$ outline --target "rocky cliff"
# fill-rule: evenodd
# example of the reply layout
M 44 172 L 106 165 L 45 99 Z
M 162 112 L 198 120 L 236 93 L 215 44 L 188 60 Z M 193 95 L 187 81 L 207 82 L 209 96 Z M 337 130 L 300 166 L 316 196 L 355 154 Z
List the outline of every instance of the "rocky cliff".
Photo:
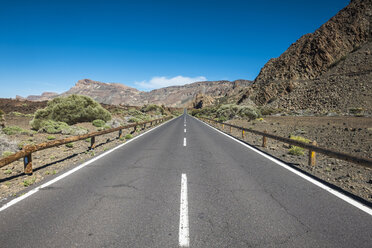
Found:
M 277 107 L 293 109 L 311 109 L 317 111 L 329 109 L 342 111 L 355 105 L 362 105 L 366 108 L 372 108 L 364 99 L 371 96 L 370 83 L 372 78 L 371 71 L 370 43 L 372 39 L 372 0 L 352 0 L 348 5 L 313 33 L 304 35 L 287 49 L 280 57 L 269 60 L 262 69 L 252 85 L 241 95 L 240 102 L 244 104 L 244 100 L 249 98 L 259 105 L 275 102 Z

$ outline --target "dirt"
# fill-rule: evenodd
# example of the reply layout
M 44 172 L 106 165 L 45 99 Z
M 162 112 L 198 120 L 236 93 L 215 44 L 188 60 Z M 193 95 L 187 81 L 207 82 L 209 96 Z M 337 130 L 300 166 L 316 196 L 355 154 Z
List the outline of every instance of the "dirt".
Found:
M 30 101 L 24 100 L 18 100 L 10 99 L 0 98 L 0 109 L 4 111 L 5 113 L 18 112 L 25 114 L 34 114 L 35 111 L 41 108 L 45 108 L 47 104 L 47 101 L 37 102 Z
M 301 136 L 313 141 L 317 141 L 318 146 L 362 157 L 372 158 L 372 117 L 310 117 L 288 116 L 270 116 L 260 120 L 251 121 L 241 120 L 230 120 L 228 123 L 256 130 L 263 131 L 287 138 L 291 135 Z M 296 156 L 288 154 L 289 145 L 273 140 L 268 139 L 266 148 L 262 148 L 262 137 L 246 132 L 244 141 L 255 146 L 261 150 L 270 154 L 289 164 L 342 189 L 367 201 L 372 202 L 372 170 L 368 168 L 351 163 L 325 156 L 321 154 L 317 154 L 316 166 L 308 166 L 308 153 L 306 150 L 304 155 Z M 232 134 L 237 137 L 241 138 L 241 131 L 233 129 Z M 229 133 L 229 128 L 225 126 L 225 131 Z

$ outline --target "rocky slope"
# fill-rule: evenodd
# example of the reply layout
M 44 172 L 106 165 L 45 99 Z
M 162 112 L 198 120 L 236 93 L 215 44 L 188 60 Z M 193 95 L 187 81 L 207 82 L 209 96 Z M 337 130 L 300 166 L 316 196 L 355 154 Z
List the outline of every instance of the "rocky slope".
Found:
M 135 104 L 140 100 L 141 91 L 118 83 L 104 83 L 88 79 L 79 80 L 70 90 L 61 94 L 62 96 L 74 94 L 86 95 L 91 97 L 95 100 L 101 103 L 117 105 L 124 103 L 127 105 L 139 105 Z
M 160 104 L 171 107 L 186 107 L 190 106 L 199 93 L 214 98 L 218 98 L 223 97 L 227 94 L 231 94 L 248 86 L 253 82 L 246 80 L 237 80 L 232 82 L 228 81 L 214 81 L 198 82 L 181 86 L 172 86 L 145 92 L 117 83 L 104 83 L 87 79 L 77 81 L 76 85 L 66 92 L 62 93 L 61 96 L 73 94 L 79 94 L 89 96 L 101 103 L 119 105 L 119 104 L 137 106 L 151 103 Z M 44 93 L 41 97 L 34 96 L 30 96 L 25 99 L 35 101 L 51 99 L 59 95 L 50 95 L 50 97 Z
M 349 107 L 368 105 L 364 108 L 371 109 L 371 104 L 366 103 L 366 99 L 371 96 L 370 83 L 372 78 L 371 73 L 372 68 L 370 55 L 371 49 L 369 44 L 372 39 L 372 0 L 352 0 L 348 6 L 343 9 L 313 33 L 304 35 L 287 49 L 280 57 L 272 59 L 263 67 L 252 85 L 241 96 L 240 102 L 244 102 L 244 99 L 250 98 L 260 105 L 274 102 L 279 99 L 275 106 L 292 109 L 311 109 L 316 111 L 329 109 L 343 111 Z

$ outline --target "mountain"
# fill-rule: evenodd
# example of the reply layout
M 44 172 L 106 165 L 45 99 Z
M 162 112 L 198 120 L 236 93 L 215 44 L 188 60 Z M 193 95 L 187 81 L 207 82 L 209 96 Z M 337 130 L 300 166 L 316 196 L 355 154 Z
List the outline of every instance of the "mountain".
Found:
M 163 104 L 170 107 L 187 107 L 191 106 L 197 95 L 201 94 L 206 95 L 214 99 L 222 97 L 228 94 L 242 90 L 253 82 L 246 80 L 237 80 L 232 82 L 228 81 L 212 81 L 198 82 L 181 86 L 172 86 L 153 90 L 149 92 L 140 91 L 136 89 L 117 83 L 104 83 L 88 79 L 84 79 L 78 81 L 71 89 L 59 95 L 55 94 L 44 93 L 40 96 L 30 96 L 25 99 L 35 101 L 54 99 L 54 97 L 75 94 L 77 94 L 89 96 L 101 103 L 118 105 L 120 104 L 137 106 L 151 103 L 156 104 Z
M 101 103 L 117 105 L 121 104 L 132 105 L 137 105 L 140 100 L 142 92 L 134 88 L 129 87 L 122 84 L 116 83 L 104 83 L 88 79 L 84 79 L 78 81 L 71 89 L 66 92 L 62 93 L 61 96 L 76 94 L 90 96 L 95 100 Z
M 280 108 L 291 109 L 310 109 L 316 111 L 324 111 L 328 110 L 343 111 L 353 107 L 361 107 L 371 110 L 372 91 L 371 86 L 372 76 L 371 53 L 372 31 L 372 0 L 352 0 L 348 5 L 313 33 L 304 35 L 289 47 L 280 57 L 269 60 L 261 70 L 251 87 L 247 88 L 241 96 L 239 102 L 243 103 L 248 99 L 252 100 L 258 105 L 270 104 Z

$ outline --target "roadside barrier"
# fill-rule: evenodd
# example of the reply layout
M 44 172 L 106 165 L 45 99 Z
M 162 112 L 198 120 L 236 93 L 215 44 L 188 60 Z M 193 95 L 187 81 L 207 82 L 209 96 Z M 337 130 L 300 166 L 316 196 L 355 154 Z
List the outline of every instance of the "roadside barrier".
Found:
M 245 136 L 245 132 L 249 132 L 258 135 L 262 136 L 262 147 L 266 147 L 267 143 L 267 138 L 273 139 L 282 142 L 295 146 L 297 146 L 309 150 L 309 157 L 308 164 L 312 166 L 316 166 L 316 152 L 326 155 L 326 156 L 342 160 L 360 165 L 365 167 L 372 168 L 372 159 L 368 158 L 359 157 L 352 155 L 348 154 L 317 146 L 316 140 L 310 144 L 299 141 L 293 140 L 288 138 L 282 137 L 267 133 L 266 131 L 263 132 L 255 130 L 234 125 L 217 121 L 209 118 L 200 117 L 198 118 L 210 124 L 214 123 L 217 124 L 217 128 L 220 124 L 222 130 L 224 131 L 226 125 L 230 128 L 230 135 L 232 132 L 232 127 L 242 131 L 242 140 Z
M 38 144 L 34 145 L 28 145 L 22 148 L 22 150 L 16 153 L 2 159 L 0 159 L 0 168 L 5 166 L 9 164 L 22 158 L 24 159 L 24 174 L 31 175 L 33 171 L 32 166 L 32 153 L 46 149 L 56 147 L 65 144 L 87 139 L 90 138 L 91 143 L 89 148 L 94 149 L 96 145 L 95 137 L 114 132 L 118 132 L 118 138 L 122 138 L 122 130 L 125 129 L 134 128 L 133 132 L 135 132 L 139 126 L 143 131 L 148 123 L 151 126 L 155 125 L 162 122 L 166 121 L 172 118 L 171 116 L 162 118 L 156 119 L 144 122 L 136 123 L 128 125 L 96 132 L 90 133 L 84 135 L 74 136 L 66 138 Z

